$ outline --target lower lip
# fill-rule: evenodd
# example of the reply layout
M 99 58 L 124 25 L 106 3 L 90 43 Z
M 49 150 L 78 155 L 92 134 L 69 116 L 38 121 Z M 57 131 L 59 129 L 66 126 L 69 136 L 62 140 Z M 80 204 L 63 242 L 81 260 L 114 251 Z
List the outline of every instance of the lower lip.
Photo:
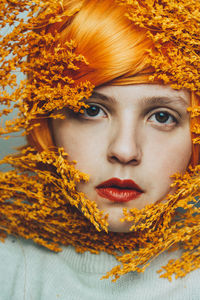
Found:
M 114 202 L 126 202 L 137 199 L 142 193 L 142 192 L 132 189 L 122 189 L 110 187 L 106 187 L 108 188 L 97 188 L 96 190 L 99 196 L 100 195 L 102 197 Z

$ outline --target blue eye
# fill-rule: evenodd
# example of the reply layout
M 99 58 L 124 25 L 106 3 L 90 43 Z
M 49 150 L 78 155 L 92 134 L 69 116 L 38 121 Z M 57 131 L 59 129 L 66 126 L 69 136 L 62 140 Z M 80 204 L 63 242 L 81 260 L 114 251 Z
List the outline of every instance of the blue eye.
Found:
M 169 113 L 164 111 L 159 111 L 161 112 L 157 112 L 152 115 L 149 119 L 151 121 L 162 124 L 170 124 L 177 123 L 177 122 L 176 118 Z
M 89 116 L 93 116 L 91 117 L 96 116 L 99 114 L 100 108 L 95 105 L 91 105 L 89 108 L 85 109 L 85 113 Z
M 102 108 L 97 105 L 93 104 L 90 104 L 89 107 L 84 109 L 84 114 L 83 112 L 82 117 L 88 118 L 101 117 L 105 117 L 106 115 Z

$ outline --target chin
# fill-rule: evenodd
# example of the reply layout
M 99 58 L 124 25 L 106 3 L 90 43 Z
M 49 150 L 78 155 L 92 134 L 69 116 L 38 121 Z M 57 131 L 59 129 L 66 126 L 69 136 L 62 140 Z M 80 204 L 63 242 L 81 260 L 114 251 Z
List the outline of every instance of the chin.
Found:
M 122 233 L 122 232 L 126 233 L 130 232 L 130 229 L 133 224 L 133 222 L 128 222 L 126 221 L 122 222 L 121 223 L 120 218 L 117 218 L 113 220 L 113 216 L 111 220 L 110 221 L 108 217 L 108 219 L 109 227 L 108 225 L 108 230 L 111 232 L 117 232 Z M 123 217 L 122 215 L 121 218 Z

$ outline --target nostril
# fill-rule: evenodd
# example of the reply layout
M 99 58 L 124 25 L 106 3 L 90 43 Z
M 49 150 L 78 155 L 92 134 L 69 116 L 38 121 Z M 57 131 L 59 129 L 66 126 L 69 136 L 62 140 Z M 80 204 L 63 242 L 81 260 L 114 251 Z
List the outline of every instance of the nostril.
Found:
M 125 165 L 138 165 L 140 162 L 139 156 L 137 160 L 136 158 L 130 159 L 125 159 L 124 157 L 114 156 L 115 155 L 111 156 L 107 159 L 112 163 L 119 163 Z

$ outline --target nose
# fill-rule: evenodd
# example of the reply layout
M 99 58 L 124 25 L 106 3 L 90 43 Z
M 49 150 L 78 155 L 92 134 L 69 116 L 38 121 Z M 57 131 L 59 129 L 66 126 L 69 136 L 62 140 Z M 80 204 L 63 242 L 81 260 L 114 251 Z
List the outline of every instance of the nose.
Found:
M 120 163 L 124 165 L 130 164 L 131 165 L 136 165 L 140 164 L 142 158 L 141 139 L 140 135 L 138 131 L 137 126 L 130 126 L 127 121 L 126 124 L 119 124 L 118 128 L 116 128 L 114 133 L 111 134 L 110 141 L 108 148 L 108 154 L 107 152 L 108 161 L 112 163 L 116 163 L 116 162 Z

